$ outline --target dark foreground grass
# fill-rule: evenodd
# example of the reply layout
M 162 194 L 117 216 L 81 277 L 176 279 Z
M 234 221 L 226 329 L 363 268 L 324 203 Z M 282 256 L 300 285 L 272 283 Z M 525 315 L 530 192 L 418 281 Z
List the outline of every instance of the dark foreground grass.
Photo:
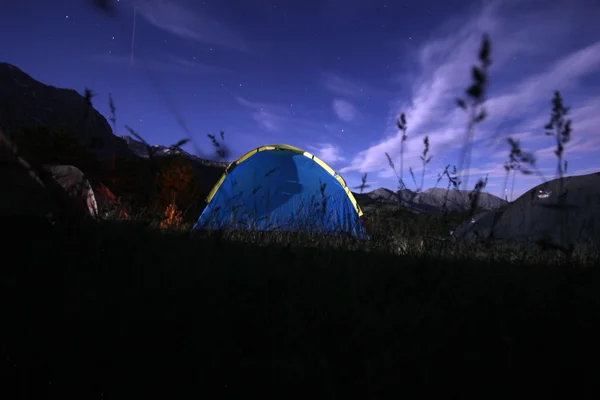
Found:
M 13 232 L 3 248 L 2 301 L 5 309 L 2 347 L 7 393 L 17 390 L 21 398 L 189 398 L 203 394 L 210 398 L 270 396 L 285 393 L 287 398 L 352 398 L 423 397 L 433 394 L 455 397 L 475 393 L 479 398 L 500 397 L 509 392 L 515 395 L 568 395 L 575 398 L 592 396 L 598 372 L 600 320 L 600 275 L 596 267 L 564 269 L 558 266 L 447 261 L 437 259 L 287 245 L 258 246 L 211 237 L 181 233 L 165 233 L 123 222 L 79 228 L 69 233 L 55 233 L 52 228 L 21 221 L 17 225 L 3 224 Z

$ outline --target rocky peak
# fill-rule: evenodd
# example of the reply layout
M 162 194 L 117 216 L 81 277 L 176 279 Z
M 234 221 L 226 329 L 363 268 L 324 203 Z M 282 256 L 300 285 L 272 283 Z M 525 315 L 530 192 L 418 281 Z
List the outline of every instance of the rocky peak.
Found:
M 39 124 L 44 125 L 50 129 L 65 128 L 76 136 L 82 144 L 99 157 L 104 158 L 117 154 L 128 155 L 132 154 L 124 140 L 114 135 L 110 126 L 105 117 L 86 102 L 83 96 L 73 89 L 59 88 L 39 82 L 14 65 L 0 62 L 0 125 L 10 137 L 23 128 L 32 128 Z

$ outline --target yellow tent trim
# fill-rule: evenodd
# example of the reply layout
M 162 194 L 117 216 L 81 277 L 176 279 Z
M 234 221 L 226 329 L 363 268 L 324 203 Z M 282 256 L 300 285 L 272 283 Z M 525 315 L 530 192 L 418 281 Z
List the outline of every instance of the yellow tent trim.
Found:
M 235 161 L 230 163 L 223 174 L 207 196 L 206 201 L 209 204 L 227 176 L 235 167 L 259 152 L 273 150 L 288 150 L 304 156 L 313 160 L 330 174 L 341 184 L 352 203 L 359 216 L 363 215 L 362 211 L 351 191 L 348 187 L 342 176 L 338 174 L 328 165 L 322 160 L 315 155 L 293 146 L 284 144 L 277 144 L 273 145 L 268 145 L 259 147 L 248 152 L 243 155 Z

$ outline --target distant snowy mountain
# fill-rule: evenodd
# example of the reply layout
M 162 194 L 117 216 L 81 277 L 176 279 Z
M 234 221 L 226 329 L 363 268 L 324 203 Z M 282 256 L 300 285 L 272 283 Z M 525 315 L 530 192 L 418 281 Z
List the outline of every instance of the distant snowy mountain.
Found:
M 148 157 L 148 149 L 146 145 L 142 142 L 135 139 L 130 136 L 125 135 L 120 137 L 125 140 L 125 141 L 131 150 L 137 155 L 141 157 Z M 156 145 L 149 145 L 152 149 L 154 155 L 161 156 L 173 154 L 179 154 L 192 157 L 192 155 L 181 149 L 166 147 L 168 146 Z
M 155 156 L 164 156 L 177 154 L 185 156 L 191 159 L 193 162 L 201 164 L 204 166 L 215 168 L 222 168 L 222 173 L 229 164 L 229 162 L 221 161 L 215 161 L 201 158 L 189 153 L 182 149 L 171 148 L 171 147 L 160 145 L 150 145 Z M 148 157 L 148 151 L 147 147 L 144 143 L 126 135 L 121 137 L 127 144 L 130 150 L 138 156 L 141 157 Z
M 467 211 L 471 206 L 471 200 L 468 195 L 473 191 L 436 188 L 430 188 L 416 195 L 412 202 L 420 204 L 426 204 L 433 207 L 441 209 L 445 205 L 446 209 L 453 211 Z M 490 193 L 480 192 L 477 204 L 479 208 L 489 210 L 498 209 L 508 202 Z
M 469 198 L 470 191 L 463 190 L 459 191 L 451 189 L 449 190 L 441 188 L 431 188 L 419 193 L 406 189 L 396 192 L 386 188 L 379 188 L 371 192 L 365 193 L 354 193 L 357 200 L 362 207 L 368 210 L 382 206 L 391 206 L 401 204 L 410 210 L 417 212 L 421 212 L 438 213 L 445 209 L 449 211 L 455 211 L 459 212 L 469 210 L 471 206 L 471 202 Z M 489 193 L 481 192 L 478 203 L 479 208 L 490 210 L 497 209 L 508 203 L 506 201 Z

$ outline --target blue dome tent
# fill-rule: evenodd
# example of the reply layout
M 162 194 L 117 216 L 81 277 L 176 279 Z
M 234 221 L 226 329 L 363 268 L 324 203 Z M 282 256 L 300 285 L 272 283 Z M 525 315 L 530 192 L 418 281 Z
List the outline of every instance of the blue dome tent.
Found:
M 316 156 L 292 146 L 280 144 L 263 146 L 249 152 L 230 164 L 207 198 L 207 206 L 192 229 L 226 229 L 268 231 L 290 231 L 347 235 L 362 239 L 369 239 L 361 218 L 363 213 L 343 178 Z

